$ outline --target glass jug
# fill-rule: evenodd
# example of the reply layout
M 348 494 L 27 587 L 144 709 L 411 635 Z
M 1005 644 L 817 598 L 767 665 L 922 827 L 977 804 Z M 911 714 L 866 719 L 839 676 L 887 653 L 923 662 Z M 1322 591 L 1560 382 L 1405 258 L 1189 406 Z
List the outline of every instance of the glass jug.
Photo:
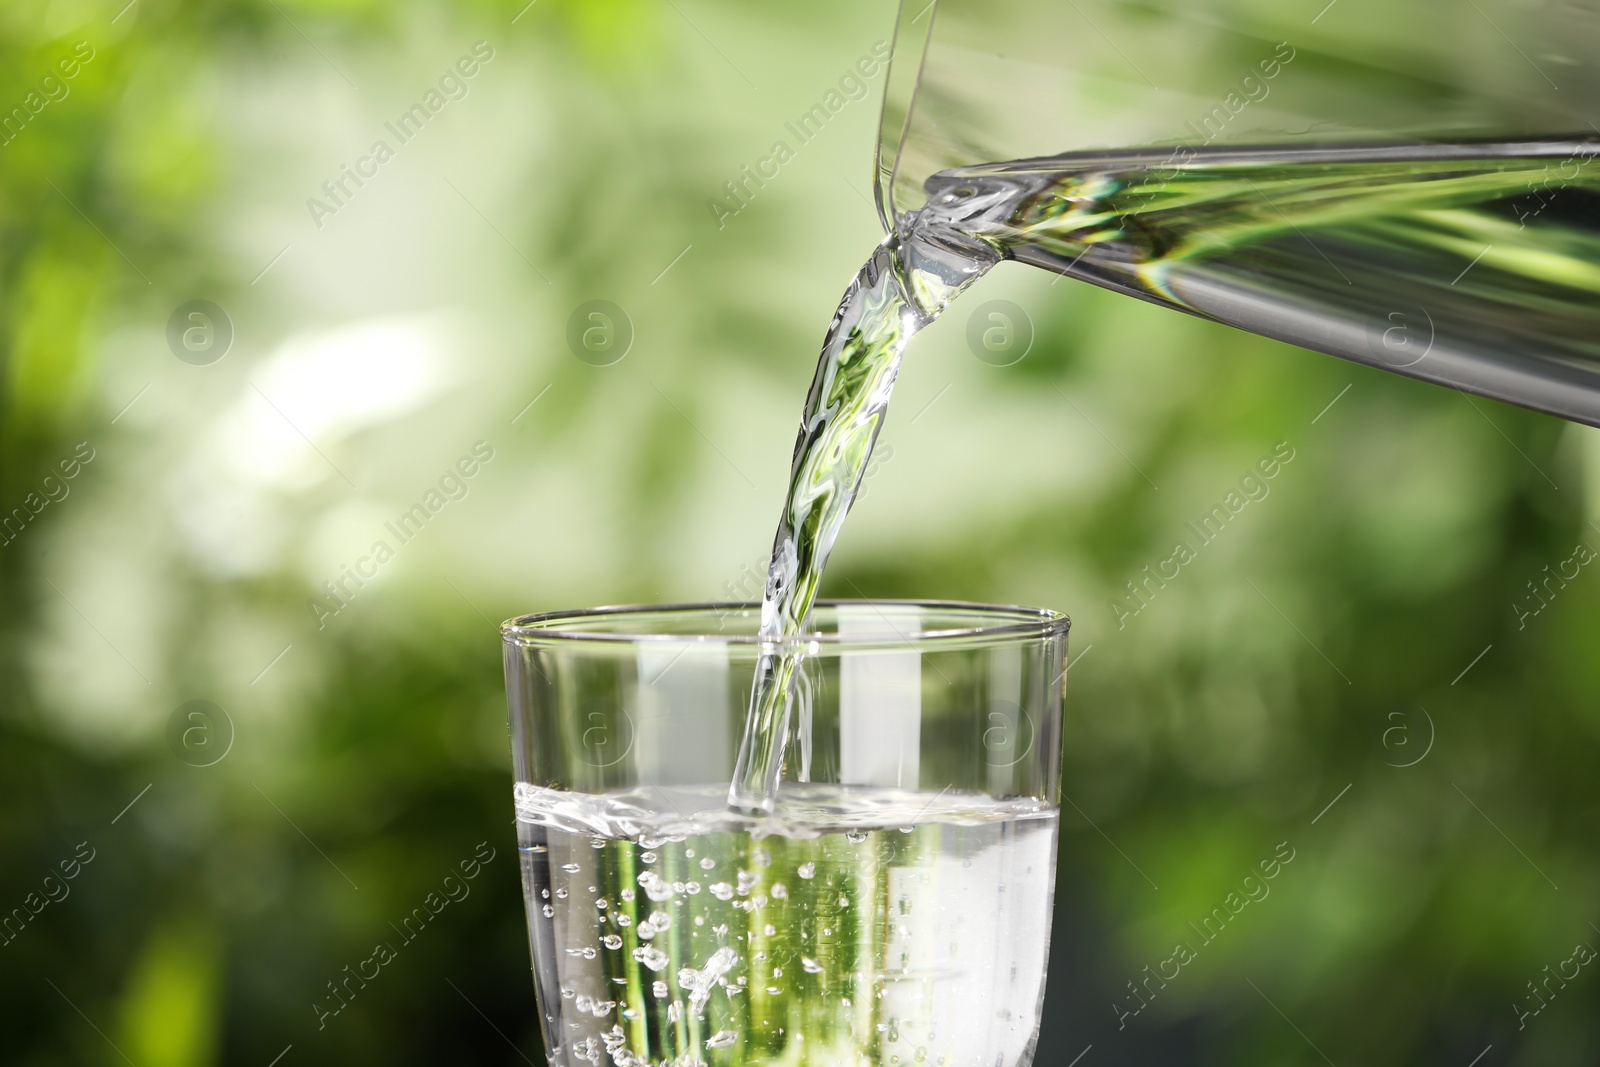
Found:
M 904 229 L 916 213 L 938 212 L 1006 256 L 1297 345 L 1600 426 L 1600 158 L 1600 4 L 1595 0 L 1527 4 L 1506 0 L 1420 5 L 1361 0 L 1178 2 L 1174 0 L 903 0 L 883 108 L 876 166 L 876 201 L 887 230 Z

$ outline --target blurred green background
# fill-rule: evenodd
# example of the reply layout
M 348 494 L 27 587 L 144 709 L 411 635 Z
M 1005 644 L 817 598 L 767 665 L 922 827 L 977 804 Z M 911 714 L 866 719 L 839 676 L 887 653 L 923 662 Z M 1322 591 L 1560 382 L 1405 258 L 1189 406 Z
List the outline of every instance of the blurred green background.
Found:
M 893 4 L 739 5 L 712 0 L 242 0 L 0 4 L 0 107 L 23 109 L 0 137 L 0 435 L 0 597 L 0 1061 L 9 1064 L 508 1064 L 541 1062 L 515 856 L 497 621 L 534 609 L 755 595 L 817 346 L 843 286 L 881 234 L 868 200 L 880 75 L 802 146 L 786 130 L 892 31 Z M 1515 1008 L 1599 933 L 1600 621 L 1588 566 L 1535 615 L 1528 587 L 1599 541 L 1600 434 L 1299 351 L 1007 264 L 912 348 L 875 470 L 836 554 L 824 594 L 982 599 L 1059 606 L 1075 617 L 1056 934 L 1040 1064 L 1591 1064 L 1600 1058 L 1600 982 L 1586 965 L 1533 1017 Z M 313 1002 L 481 846 L 495 858 L 358 1000 L 320 1030 Z M 1132 616 L 1112 603 L 1262 459 L 1294 455 L 1201 556 Z M 1294 860 L 1137 1016 L 1130 987 L 1283 843 Z M 998 299 L 1024 308 L 1037 334 L 1026 358 L 1003 368 L 975 359 L 966 335 Z M 623 359 L 578 359 L 567 340 L 576 310 L 593 299 L 619 306 Z M 796 151 L 734 214 L 709 205 L 781 140 Z M 429 517 L 400 538 L 389 527 L 420 502 Z M 427 121 L 390 131 L 420 101 Z

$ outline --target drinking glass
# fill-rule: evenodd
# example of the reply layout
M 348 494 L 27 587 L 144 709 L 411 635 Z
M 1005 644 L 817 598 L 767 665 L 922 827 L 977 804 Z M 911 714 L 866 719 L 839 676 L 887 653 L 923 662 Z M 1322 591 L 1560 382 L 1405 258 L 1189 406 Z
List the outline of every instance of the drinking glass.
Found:
M 524 616 L 502 626 L 515 778 L 515 803 L 536 988 L 549 1062 L 558 1065 L 822 1064 L 1026 1067 L 1032 1059 L 1044 986 L 1053 893 L 1067 617 L 1043 610 L 950 602 L 818 602 L 807 634 L 776 642 L 758 639 L 759 605 L 644 606 Z M 765 817 L 729 809 L 726 799 L 762 650 L 801 657 L 775 810 Z

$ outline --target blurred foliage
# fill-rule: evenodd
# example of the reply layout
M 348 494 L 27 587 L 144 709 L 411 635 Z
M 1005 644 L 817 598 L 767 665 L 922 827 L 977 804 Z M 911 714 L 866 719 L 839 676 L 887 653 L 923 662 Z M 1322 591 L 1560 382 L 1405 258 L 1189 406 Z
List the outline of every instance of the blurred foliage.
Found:
M 525 610 L 726 595 L 767 546 L 814 350 L 843 285 L 877 238 L 867 183 L 875 104 L 854 102 L 720 228 L 708 205 L 890 27 L 889 4 L 754 8 L 717 2 L 247 0 L 0 4 L 0 109 L 21 104 L 79 40 L 95 55 L 0 151 L 0 514 L 27 518 L 0 538 L 0 915 L 5 1064 L 537 1063 L 539 1042 L 517 881 L 496 620 Z M 1580 942 L 1600 943 L 1600 809 L 1592 785 L 1600 747 L 1600 617 L 1589 567 L 1532 617 L 1528 586 L 1595 539 L 1600 446 L 1593 431 L 1335 362 L 1017 268 L 1000 268 L 964 304 L 1007 297 L 1034 316 L 1034 351 L 1008 369 L 972 358 L 961 304 L 912 349 L 880 465 L 842 541 L 825 593 L 1021 601 L 1064 607 L 1076 617 L 1056 943 L 1040 1063 L 1106 1063 L 1456 1063 L 1591 1064 L 1600 1053 L 1596 977 L 1585 972 L 1521 1031 L 1512 1007 Z M 1121 628 L 1110 601 L 1280 441 L 1296 456 L 1215 543 Z M 498 851 L 471 890 L 320 1029 L 328 987 L 483 841 Z M 1121 1026 L 1114 1004 L 1283 840 L 1297 858 L 1147 1009 Z M 306 206 L 481 39 L 495 56 L 320 227 Z M 568 315 L 591 298 L 622 304 L 636 332 L 626 359 L 604 368 L 575 359 L 565 342 Z M 175 359 L 167 319 L 193 298 L 225 308 L 233 347 L 209 366 Z M 388 529 L 481 440 L 495 456 L 403 544 Z M 177 707 L 198 698 L 225 710 L 189 748 Z M 380 538 L 396 550 L 374 577 L 348 578 Z

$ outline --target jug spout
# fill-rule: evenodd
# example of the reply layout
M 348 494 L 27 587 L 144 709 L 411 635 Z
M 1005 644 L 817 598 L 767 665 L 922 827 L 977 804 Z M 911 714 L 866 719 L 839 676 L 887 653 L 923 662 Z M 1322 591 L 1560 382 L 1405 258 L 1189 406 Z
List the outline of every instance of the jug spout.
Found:
M 1015 259 L 1199 316 L 1349 360 L 1600 426 L 1600 130 L 1578 117 L 1600 94 L 1576 72 L 1561 97 L 1534 71 L 1507 66 L 1500 39 L 1476 38 L 1469 71 L 1453 53 L 1443 78 L 1456 94 L 1449 109 L 1437 108 L 1437 84 L 1407 83 L 1394 72 L 1342 62 L 1354 47 L 1350 26 L 1313 25 L 1279 40 L 1275 17 L 1224 2 L 1199 23 L 1192 12 L 1133 22 L 1114 3 L 1065 5 L 1096 25 L 1100 39 L 1124 39 L 1115 59 L 1084 47 L 1063 8 L 1018 0 L 939 0 L 903 9 L 886 97 L 879 156 L 880 198 L 897 232 L 916 232 L 952 253 Z M 1152 81 L 1134 59 L 1165 55 L 1174 34 L 1189 36 L 1186 63 L 1151 64 Z M 1561 41 L 1553 55 L 1600 55 L 1600 40 L 1580 31 Z M 1443 60 L 1439 38 L 1412 35 L 1403 46 L 1421 59 Z M 1192 44 L 1195 35 L 1229 43 L 1220 66 Z M 1262 53 L 1235 82 L 1217 81 L 1237 58 Z M 1074 148 L 1096 134 L 1117 149 Z M 1549 28 L 1543 13 L 1524 24 L 1530 34 Z M 1221 105 L 1200 106 L 1215 91 Z

